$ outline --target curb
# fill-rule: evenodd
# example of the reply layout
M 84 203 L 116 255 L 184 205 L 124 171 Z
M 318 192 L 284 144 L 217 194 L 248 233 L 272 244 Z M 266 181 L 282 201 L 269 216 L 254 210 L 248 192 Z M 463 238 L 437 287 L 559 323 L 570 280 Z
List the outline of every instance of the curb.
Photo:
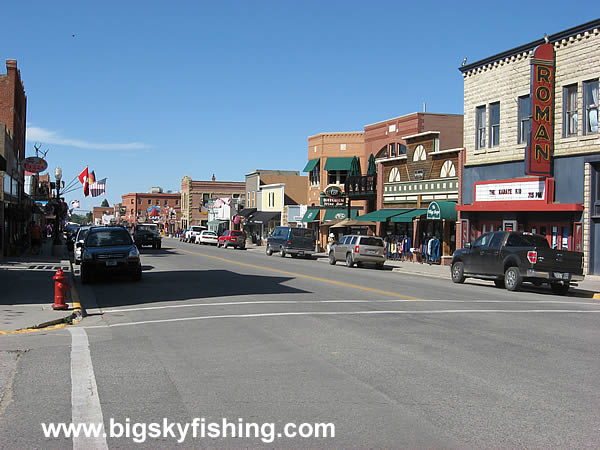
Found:
M 73 275 L 73 269 L 71 260 L 69 258 L 69 280 L 71 283 L 72 310 L 74 311 L 67 316 L 38 324 L 34 324 L 33 326 L 10 331 L 0 331 L 0 335 L 21 334 L 45 330 L 49 330 L 63 328 L 70 325 L 76 324 L 82 320 L 87 314 L 85 309 L 80 303 L 79 295 L 75 286 Z M 60 260 L 60 267 L 64 267 L 67 265 L 65 260 Z

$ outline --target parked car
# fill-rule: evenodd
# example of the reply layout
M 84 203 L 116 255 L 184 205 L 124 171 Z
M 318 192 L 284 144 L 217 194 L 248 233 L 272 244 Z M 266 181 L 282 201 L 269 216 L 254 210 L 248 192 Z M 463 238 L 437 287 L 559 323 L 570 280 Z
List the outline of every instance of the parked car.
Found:
M 280 256 L 284 257 L 289 253 L 292 257 L 303 256 L 311 257 L 315 252 L 316 239 L 314 229 L 306 228 L 280 226 L 275 228 L 268 238 L 266 248 L 266 253 L 269 257 L 275 252 L 279 252 Z
M 82 251 L 81 273 L 81 283 L 89 283 L 97 275 L 104 274 L 127 274 L 135 281 L 141 280 L 142 270 L 139 252 L 127 230 L 121 227 L 94 227 L 89 230 L 84 241 L 76 244 Z
M 151 246 L 155 249 L 160 249 L 162 245 L 162 240 L 161 236 L 159 232 L 158 225 L 153 223 L 141 223 L 134 226 L 133 239 L 137 247 L 141 249 L 143 245 Z
M 94 226 L 80 226 L 74 240 L 74 261 L 77 266 L 81 263 L 81 247 L 77 247 L 77 243 L 83 243 L 89 231 Z
M 472 243 L 466 243 L 465 248 L 455 251 L 451 265 L 452 282 L 463 283 L 466 277 L 490 279 L 498 286 L 513 291 L 519 290 L 523 282 L 531 282 L 537 285 L 548 283 L 554 293 L 563 295 L 567 293 L 572 281 L 580 281 L 584 279 L 583 270 L 583 253 L 564 250 L 551 249 L 545 236 L 519 232 L 497 231 L 482 235 Z
M 195 243 L 196 241 L 196 236 L 198 236 L 202 231 L 206 231 L 207 229 L 206 227 L 202 226 L 191 226 L 184 234 L 183 242 Z
M 205 230 L 200 232 L 200 234 L 196 236 L 196 238 L 195 242 L 198 244 L 212 244 L 217 245 L 218 243 L 218 235 L 213 231 Z
M 352 267 L 355 263 L 359 268 L 364 263 L 374 263 L 377 269 L 383 269 L 385 260 L 384 247 L 384 242 L 382 238 L 374 236 L 358 235 L 345 235 L 337 242 L 331 245 L 329 253 L 329 263 L 334 266 L 337 261 L 345 261 L 347 267 Z
M 239 249 L 245 249 L 245 245 L 246 237 L 244 231 L 232 230 L 225 230 L 222 235 L 219 236 L 218 239 L 217 247 L 223 246 L 225 248 L 232 246 Z

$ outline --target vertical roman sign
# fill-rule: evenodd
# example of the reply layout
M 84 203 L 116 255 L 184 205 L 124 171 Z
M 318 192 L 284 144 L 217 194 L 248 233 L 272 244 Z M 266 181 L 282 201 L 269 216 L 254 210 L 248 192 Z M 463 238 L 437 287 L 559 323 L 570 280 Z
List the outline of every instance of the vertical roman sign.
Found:
M 526 175 L 551 176 L 552 166 L 551 161 L 553 149 L 554 121 L 554 77 L 555 73 L 554 60 L 554 48 L 552 44 L 542 44 L 535 49 L 532 61 L 531 82 L 531 101 L 532 107 L 531 134 L 526 153 L 526 169 Z

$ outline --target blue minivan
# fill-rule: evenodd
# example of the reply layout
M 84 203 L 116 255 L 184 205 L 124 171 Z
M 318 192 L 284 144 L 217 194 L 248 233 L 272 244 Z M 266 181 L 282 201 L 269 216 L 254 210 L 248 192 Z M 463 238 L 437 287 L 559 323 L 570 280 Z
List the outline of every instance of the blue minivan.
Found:
M 315 252 L 315 247 L 316 243 L 315 232 L 313 229 L 305 228 L 280 226 L 275 228 L 267 240 L 266 253 L 269 257 L 275 252 L 279 252 L 282 258 L 289 254 L 293 257 L 302 256 L 311 257 Z

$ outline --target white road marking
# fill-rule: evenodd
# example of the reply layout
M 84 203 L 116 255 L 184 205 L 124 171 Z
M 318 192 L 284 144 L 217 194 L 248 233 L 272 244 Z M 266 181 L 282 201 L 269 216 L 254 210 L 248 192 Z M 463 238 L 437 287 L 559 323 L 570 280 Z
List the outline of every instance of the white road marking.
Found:
M 71 361 L 72 403 L 72 424 L 95 424 L 104 423 L 90 352 L 88 337 L 84 328 L 72 327 L 68 329 L 72 336 Z M 108 449 L 105 436 L 87 438 L 81 435 L 73 438 L 73 449 Z
M 401 299 L 393 300 L 385 299 L 383 300 L 311 300 L 289 301 L 257 301 L 225 302 L 199 303 L 172 305 L 131 308 L 125 308 L 102 310 L 103 313 L 114 313 L 153 310 L 196 307 L 213 306 L 254 305 L 267 304 L 299 304 L 342 303 L 438 303 L 507 303 L 507 300 L 410 300 Z M 580 302 L 558 301 L 530 300 L 524 300 L 517 303 L 548 304 L 590 305 L 595 306 L 600 306 L 599 302 Z
M 267 313 L 243 314 L 220 315 L 189 317 L 169 319 L 162 319 L 101 325 L 84 327 L 89 329 L 100 328 L 109 328 L 150 324 L 201 320 L 218 319 L 253 318 L 287 316 L 329 316 L 337 315 L 341 316 L 346 315 L 392 315 L 409 314 L 414 315 L 437 314 L 494 313 L 522 314 L 523 313 L 572 313 L 580 314 L 591 313 L 600 313 L 600 310 L 495 310 L 478 310 L 440 310 L 420 311 L 398 310 L 343 311 L 339 312 L 322 311 L 306 312 L 289 312 Z

